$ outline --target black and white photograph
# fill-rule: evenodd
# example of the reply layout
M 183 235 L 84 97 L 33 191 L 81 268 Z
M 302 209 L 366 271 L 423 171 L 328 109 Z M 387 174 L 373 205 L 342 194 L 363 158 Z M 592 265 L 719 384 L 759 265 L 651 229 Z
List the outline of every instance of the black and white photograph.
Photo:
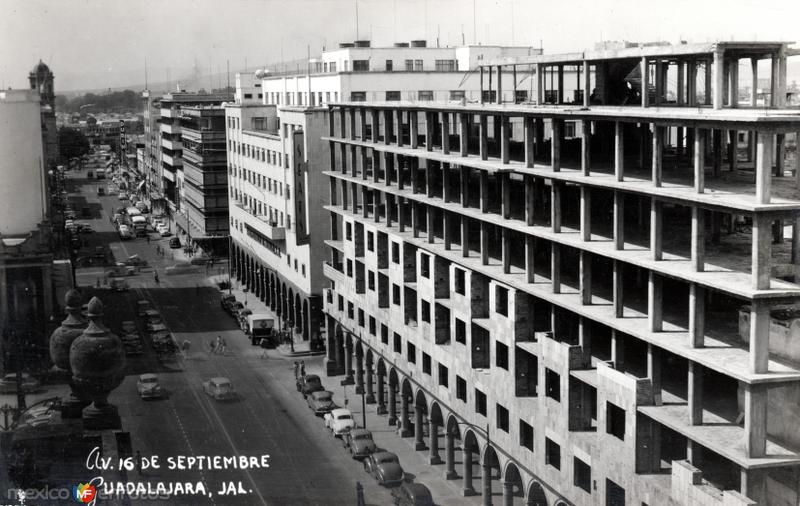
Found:
M 0 0 L 0 506 L 751 506 L 800 506 L 800 3 L 796 0 L 566 0 Z

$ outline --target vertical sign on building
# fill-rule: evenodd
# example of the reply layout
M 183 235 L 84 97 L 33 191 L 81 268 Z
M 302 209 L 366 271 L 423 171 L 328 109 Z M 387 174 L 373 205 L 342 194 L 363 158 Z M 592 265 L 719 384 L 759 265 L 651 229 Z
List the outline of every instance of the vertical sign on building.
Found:
M 301 245 L 308 244 L 309 240 L 308 226 L 306 220 L 306 212 L 305 191 L 308 167 L 304 154 L 304 135 L 303 131 L 298 130 L 293 132 L 292 144 L 294 182 L 293 192 L 295 217 L 294 222 L 296 241 L 296 245 Z
M 125 128 L 125 124 L 124 120 L 120 120 L 120 129 L 119 152 L 119 157 L 120 163 L 123 163 L 124 157 L 126 150 Z

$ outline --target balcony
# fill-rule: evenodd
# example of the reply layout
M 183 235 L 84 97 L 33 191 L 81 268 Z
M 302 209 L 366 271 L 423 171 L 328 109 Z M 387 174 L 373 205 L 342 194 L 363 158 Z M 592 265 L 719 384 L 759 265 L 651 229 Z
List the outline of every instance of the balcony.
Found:
M 182 166 L 182 157 L 174 157 L 165 153 L 162 153 L 162 162 L 173 167 L 178 167 Z
M 175 140 L 170 140 L 163 138 L 162 137 L 161 142 L 162 147 L 172 150 L 179 150 L 183 149 L 182 142 Z
M 161 132 L 170 134 L 174 134 L 176 135 L 181 133 L 181 129 L 180 125 L 176 125 L 160 123 L 159 128 Z
M 269 217 L 264 215 L 256 217 L 266 225 L 259 226 L 259 231 L 263 233 L 268 238 L 274 241 L 285 240 L 285 227 L 279 226 L 277 222 L 271 221 Z

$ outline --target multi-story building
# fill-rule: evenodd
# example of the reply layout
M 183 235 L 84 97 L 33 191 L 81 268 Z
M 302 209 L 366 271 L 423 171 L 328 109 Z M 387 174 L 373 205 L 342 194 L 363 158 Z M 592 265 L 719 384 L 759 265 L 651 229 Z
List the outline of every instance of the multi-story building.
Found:
M 145 154 L 144 165 L 145 169 L 144 176 L 147 182 L 147 187 L 151 196 L 151 200 L 159 200 L 161 199 L 152 197 L 163 197 L 163 186 L 160 174 L 161 157 L 159 121 L 161 112 L 159 100 L 154 96 L 150 90 L 144 90 L 142 93 Z
M 481 63 L 485 87 L 493 73 L 497 100 L 473 104 L 442 104 L 346 101 L 330 105 L 328 141 L 330 145 L 330 257 L 323 270 L 331 285 L 325 293 L 328 373 L 351 374 L 388 418 L 451 479 L 460 480 L 465 495 L 481 494 L 489 505 L 493 489 L 502 488 L 503 504 L 591 504 L 774 505 L 800 502 L 800 348 L 795 344 L 800 336 L 800 191 L 777 151 L 800 130 L 800 111 L 784 108 L 787 43 L 721 42 L 717 43 L 627 47 Z M 771 75 L 769 107 L 739 102 L 740 63 L 743 78 L 757 82 L 760 65 Z M 505 76 L 535 69 L 538 83 L 534 104 L 515 104 L 514 81 Z M 581 97 L 567 94 L 563 75 L 567 69 L 581 70 Z M 563 134 L 566 121 L 578 121 L 584 135 L 569 141 Z M 786 225 L 791 225 L 791 241 L 783 240 Z
M 483 58 L 536 55 L 541 53 L 540 49 L 491 46 L 473 46 L 461 48 L 426 48 L 423 41 L 387 48 L 371 48 L 368 41 L 360 41 L 337 50 L 324 52 L 321 59 L 310 60 L 304 74 L 284 72 L 279 75 L 264 71 L 237 74 L 236 103 L 226 106 L 232 251 L 236 275 L 258 296 L 272 307 L 285 323 L 289 323 L 308 340 L 319 342 L 321 319 L 321 295 L 325 279 L 322 273 L 324 242 L 330 234 L 321 209 L 328 199 L 327 182 L 321 171 L 329 166 L 328 146 L 321 139 L 327 128 L 327 110 L 320 105 L 345 98 L 354 100 L 379 99 L 423 101 L 479 101 L 480 77 L 475 65 Z

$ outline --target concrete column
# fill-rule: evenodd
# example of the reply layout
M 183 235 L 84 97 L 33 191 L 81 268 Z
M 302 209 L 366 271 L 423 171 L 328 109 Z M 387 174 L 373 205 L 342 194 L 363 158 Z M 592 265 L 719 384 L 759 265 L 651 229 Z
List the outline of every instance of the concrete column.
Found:
M 649 74 L 648 57 L 642 57 L 640 65 L 641 83 L 641 107 L 648 107 L 649 85 Z
M 423 412 L 419 406 L 415 406 L 414 412 L 414 416 L 415 450 L 418 451 L 423 451 L 427 449 L 424 440 Z
M 371 120 L 372 124 L 371 137 L 372 142 L 376 143 L 379 142 L 379 138 L 380 118 L 378 109 L 371 109 Z
M 488 160 L 488 118 L 484 113 L 479 116 L 479 151 L 481 160 Z
M 481 261 L 482 265 L 488 265 L 489 261 L 489 247 L 488 243 L 489 233 L 489 224 L 485 222 L 480 222 L 480 250 Z
M 664 134 L 664 127 L 653 124 L 653 128 L 652 139 L 653 143 L 652 150 L 652 181 L 654 186 L 659 187 L 662 185 L 662 166 L 663 156 Z
M 556 243 L 552 243 L 551 260 L 551 275 L 552 289 L 554 294 L 557 294 L 561 293 L 561 271 L 560 267 L 561 263 L 560 245 Z
M 712 136 L 713 170 L 713 175 L 716 179 L 721 175 L 722 163 L 722 130 L 718 129 L 712 129 Z
M 401 408 L 400 412 L 401 430 L 400 437 L 403 438 L 411 436 L 411 431 L 409 428 L 410 423 L 409 416 L 409 404 L 408 397 L 405 393 L 401 392 L 400 399 Z
M 689 343 L 692 348 L 700 348 L 704 346 L 705 320 L 705 288 L 698 284 L 690 283 L 689 302 Z
M 772 176 L 771 171 L 772 152 L 773 148 L 772 139 L 772 133 L 767 133 L 759 132 L 757 136 L 757 149 L 755 173 L 756 173 L 756 201 L 760 204 L 766 204 L 770 203 L 771 197 L 771 180 Z
M 728 147 L 729 169 L 730 171 L 734 172 L 738 170 L 738 130 L 729 130 L 728 135 Z
M 648 281 L 648 323 L 650 332 L 661 332 L 663 329 L 663 294 L 662 281 L 659 275 L 650 270 Z
M 655 82 L 655 105 L 658 107 L 662 105 L 662 98 L 664 91 L 663 66 L 663 61 L 660 59 L 656 59 L 655 64 L 655 72 L 654 76 Z
M 744 426 L 746 439 L 745 444 L 747 456 L 751 458 L 756 458 L 766 456 L 767 420 L 767 390 L 763 385 L 753 384 L 744 384 L 745 394 L 744 404 L 745 416 Z
M 612 329 L 611 338 L 611 360 L 614 364 L 614 368 L 618 370 L 622 368 L 625 360 L 624 353 L 625 355 L 624 342 L 622 336 L 618 335 L 616 330 Z
M 487 462 L 483 462 L 481 466 L 482 476 L 481 475 L 482 487 L 482 502 L 483 506 L 492 506 L 492 489 L 491 468 Z
M 364 389 L 364 356 L 359 356 L 356 353 L 355 368 L 356 368 L 355 375 L 355 385 L 357 389 Z
M 738 97 L 739 79 L 739 58 L 731 58 L 729 66 L 729 78 L 730 82 L 729 87 L 729 103 L 730 107 L 734 108 L 738 107 L 739 95 Z
M 614 144 L 615 148 L 615 154 L 614 158 L 615 164 L 615 179 L 620 182 L 624 180 L 624 149 L 623 123 L 619 121 L 615 121 L 615 140 Z
M 560 233 L 561 231 L 562 212 L 561 205 L 561 184 L 559 181 L 553 180 L 551 186 L 551 225 L 553 233 Z
M 694 206 L 692 209 L 691 234 L 691 259 L 693 269 L 697 272 L 701 272 L 704 270 L 705 248 L 705 210 Z
M 616 190 L 614 194 L 613 219 L 613 236 L 615 248 L 617 250 L 624 250 L 624 194 Z
M 462 449 L 463 461 L 463 488 L 462 492 L 464 497 L 473 496 L 477 494 L 473 486 L 472 479 L 472 473 L 473 461 L 472 450 L 467 448 Z
M 384 389 L 385 385 L 385 373 L 381 373 L 379 368 L 377 376 L 377 405 L 376 412 L 379 416 L 387 413 L 387 409 L 385 401 Z
M 482 169 L 479 173 L 479 180 L 480 202 L 480 210 L 483 214 L 488 212 L 489 195 L 488 180 L 488 172 Z
M 344 372 L 347 380 L 353 380 L 352 362 L 352 358 L 353 350 L 348 339 L 345 337 L 344 348 Z M 284 310 L 284 316 L 286 319 L 286 313 Z
M 685 105 L 685 100 L 686 92 L 685 88 L 686 84 L 685 75 L 685 62 L 679 60 L 677 63 L 677 105 L 681 106 Z
M 420 233 L 419 224 L 419 208 L 420 204 L 416 201 L 411 201 L 411 219 L 412 235 L 414 238 L 418 238 Z
M 388 392 L 388 425 L 393 427 L 397 425 L 396 406 L 396 391 L 397 385 L 393 385 L 390 381 Z
M 617 260 L 613 260 L 613 285 L 612 289 L 613 291 L 612 300 L 614 308 L 615 318 L 622 318 L 624 309 L 623 298 L 624 283 L 623 278 L 623 263 Z
M 537 105 L 541 105 L 544 104 L 545 89 L 545 75 L 544 64 L 540 63 L 536 63 L 537 87 Z
M 468 157 L 468 144 L 469 128 L 470 115 L 461 113 L 463 114 L 459 114 L 459 140 L 460 156 L 464 157 Z
M 535 240 L 533 236 L 526 236 L 525 241 L 525 263 L 526 281 L 529 283 L 533 283 L 535 278 L 534 266 L 535 244 Z
M 376 402 L 375 396 L 373 388 L 373 364 L 368 360 L 366 364 L 365 377 L 365 385 L 366 389 L 365 404 L 375 404 Z
M 751 303 L 750 316 L 749 355 L 751 373 L 768 373 L 769 351 L 769 335 L 770 319 L 769 308 L 766 302 L 756 299 Z
M 583 133 L 581 143 L 581 166 L 583 175 L 588 176 L 590 175 L 591 156 L 591 151 L 590 147 L 591 141 L 591 120 L 582 120 L 582 129 Z
M 535 180 L 533 176 L 525 175 L 524 178 L 525 206 L 525 224 L 530 226 L 534 224 L 535 194 Z
M 444 111 L 441 115 L 441 124 L 442 146 L 442 154 L 450 154 L 450 144 L 449 140 L 450 130 L 450 113 Z
M 752 79 L 751 82 L 751 96 L 750 105 L 754 107 L 757 106 L 758 74 L 758 58 L 751 58 Z
M 429 430 L 430 446 L 428 463 L 431 465 L 437 465 L 442 463 L 442 459 L 439 455 L 439 433 L 438 435 L 439 428 L 439 424 L 431 419 L 429 421 Z
M 426 241 L 430 244 L 434 243 L 435 237 L 435 209 L 431 206 L 425 206 L 426 216 Z
M 686 105 L 693 107 L 697 105 L 696 90 L 697 66 L 697 60 L 687 61 L 687 96 Z
M 771 228 L 771 218 L 763 215 L 763 213 L 758 213 L 753 216 L 752 235 L 751 268 L 753 280 L 753 287 L 760 290 L 770 288 L 772 239 Z
M 660 405 L 662 378 L 661 355 L 661 349 L 648 342 L 647 349 L 647 376 L 651 381 L 654 394 L 657 400 L 656 405 Z
M 419 120 L 417 111 L 408 111 L 409 133 L 409 144 L 412 149 L 416 149 L 418 147 L 419 127 Z M 400 127 L 398 128 L 398 132 L 402 132 L 402 123 L 400 123 Z M 400 116 L 401 116 L 398 112 L 398 121 L 401 122 Z M 398 135 L 398 139 L 402 136 Z
M 501 217 L 504 219 L 509 219 L 510 215 L 511 199 L 510 193 L 511 188 L 510 177 L 510 173 L 501 173 L 496 176 L 498 178 L 501 188 Z
M 554 118 L 552 121 L 551 146 L 551 169 L 555 172 L 560 171 L 561 161 L 561 141 L 563 133 L 563 120 Z
M 650 246 L 652 259 L 657 261 L 662 260 L 663 254 L 663 207 L 662 203 L 654 198 L 651 199 L 650 220 Z
M 513 491 L 514 483 L 510 481 L 502 481 L 503 492 L 502 501 L 503 506 L 513 506 L 514 502 L 514 498 Z
M 583 80 L 584 78 L 583 87 L 584 92 L 583 95 L 583 107 L 590 107 L 590 97 L 591 93 L 590 86 L 591 79 L 590 70 L 590 65 L 589 61 L 583 60 Z
M 384 144 L 388 146 L 391 142 L 391 135 L 393 127 L 393 111 L 388 109 L 383 111 L 384 115 Z
M 510 146 L 509 146 L 511 130 L 510 119 L 506 116 L 499 116 L 500 120 L 500 140 L 501 162 L 504 164 L 508 164 L 510 159 Z
M 587 186 L 581 186 L 580 215 L 580 225 L 581 239 L 586 242 L 591 241 L 591 188 Z
M 705 158 L 705 140 L 704 131 L 699 128 L 695 128 L 694 131 L 694 186 L 696 193 L 703 193 L 705 186 L 705 172 L 704 168 Z
M 447 430 L 445 432 L 445 445 L 446 461 L 445 480 L 451 480 L 458 478 L 455 468 L 455 436 L 451 431 Z
M 689 425 L 703 425 L 703 366 L 691 360 L 688 363 L 688 386 L 687 390 L 689 415 Z
M 580 252 L 579 269 L 579 288 L 582 304 L 587 305 L 591 305 L 592 301 L 592 268 L 590 255 L 587 251 L 581 250 Z
M 713 67 L 713 76 L 714 80 L 713 95 L 713 109 L 723 109 L 724 91 L 724 73 L 723 69 L 724 63 L 724 53 L 721 49 L 714 52 Z
M 524 116 L 524 141 L 525 163 L 525 168 L 532 168 L 534 165 L 534 149 L 535 151 L 534 143 L 535 137 L 534 120 L 532 117 Z
M 502 266 L 504 274 L 509 274 L 511 270 L 510 267 L 511 267 L 510 250 L 511 249 L 510 232 L 505 226 L 502 230 L 502 246 L 501 250 L 502 258 Z
M 460 217 L 461 235 L 461 241 L 462 257 L 466 258 L 469 257 L 469 232 L 468 219 L 465 215 Z
M 775 159 L 775 175 L 779 177 L 783 177 L 785 168 L 785 134 L 780 133 L 775 136 L 776 140 L 774 147 L 775 147 L 775 151 L 773 155 Z
M 337 372 L 341 367 L 345 375 L 348 370 L 344 361 L 345 352 L 346 352 L 343 336 L 340 333 L 335 339 L 336 346 L 335 351 L 335 365 Z M 275 300 L 274 296 L 272 300 Z

